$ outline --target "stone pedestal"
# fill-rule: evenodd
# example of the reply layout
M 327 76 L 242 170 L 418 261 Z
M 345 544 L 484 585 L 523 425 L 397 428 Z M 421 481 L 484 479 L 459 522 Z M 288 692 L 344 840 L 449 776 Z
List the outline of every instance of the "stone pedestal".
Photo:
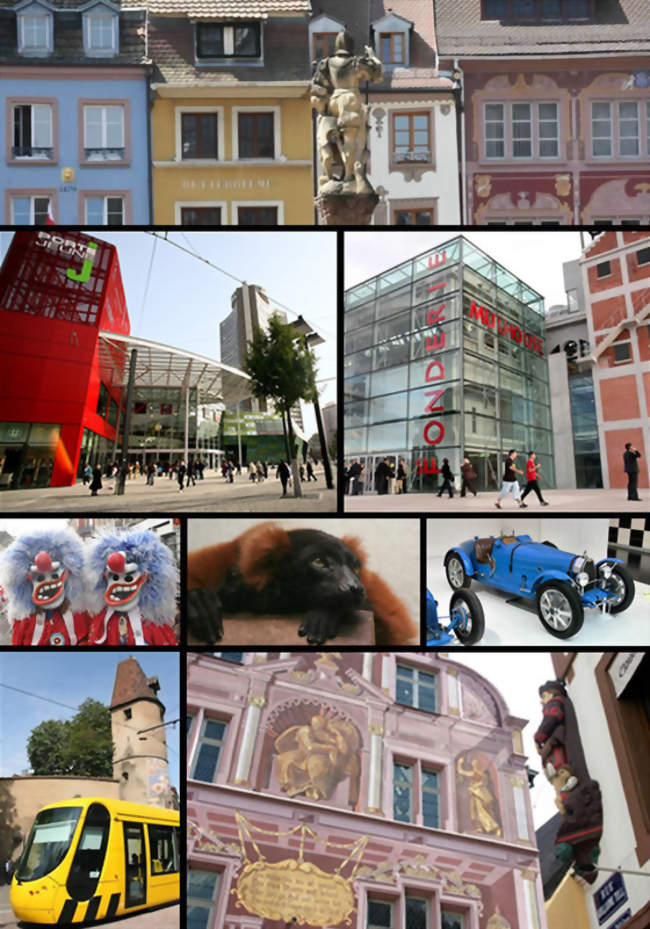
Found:
M 325 225 L 332 226 L 365 226 L 369 225 L 375 208 L 379 202 L 379 198 L 375 192 L 358 194 L 322 194 L 315 198 L 315 204 Z

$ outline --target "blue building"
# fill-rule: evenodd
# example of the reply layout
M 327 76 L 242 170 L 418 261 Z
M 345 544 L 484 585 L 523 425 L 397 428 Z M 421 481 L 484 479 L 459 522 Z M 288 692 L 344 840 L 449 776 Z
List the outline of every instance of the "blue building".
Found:
M 4 141 L 2 176 L 4 224 L 26 225 L 58 224 L 95 226 L 149 223 L 151 215 L 150 156 L 148 94 L 149 70 L 146 43 L 146 11 L 133 0 L 17 0 L 0 0 L 0 55 L 2 102 L 0 109 L 0 132 Z

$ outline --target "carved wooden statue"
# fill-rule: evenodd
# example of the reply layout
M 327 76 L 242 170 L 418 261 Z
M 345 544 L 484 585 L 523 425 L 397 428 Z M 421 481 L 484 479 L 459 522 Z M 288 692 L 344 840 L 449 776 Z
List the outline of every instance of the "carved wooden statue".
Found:
M 556 789 L 556 804 L 563 817 L 556 840 L 556 857 L 574 863 L 575 872 L 590 884 L 595 882 L 598 872 L 596 866 L 603 820 L 602 799 L 598 783 L 590 778 L 585 759 L 575 711 L 563 681 L 546 681 L 539 689 L 543 710 L 543 719 L 534 737 L 540 755 L 544 763 L 546 775 Z
M 367 108 L 363 102 L 359 88 L 362 81 L 380 81 L 383 75 L 383 65 L 368 45 L 361 56 L 353 55 L 353 40 L 347 32 L 341 31 L 336 38 L 334 55 L 321 60 L 318 64 L 311 85 L 311 101 L 318 114 L 317 129 L 317 145 L 324 172 L 319 178 L 319 193 L 365 194 L 374 192 L 366 173 L 369 153 L 367 146 Z

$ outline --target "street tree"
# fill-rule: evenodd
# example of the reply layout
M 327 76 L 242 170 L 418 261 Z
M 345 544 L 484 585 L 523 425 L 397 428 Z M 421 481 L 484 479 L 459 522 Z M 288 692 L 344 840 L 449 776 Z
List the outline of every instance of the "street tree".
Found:
M 245 371 L 251 378 L 252 391 L 255 397 L 271 399 L 276 410 L 286 416 L 289 435 L 290 462 L 293 477 L 294 497 L 302 496 L 295 438 L 290 413 L 293 407 L 300 399 L 313 403 L 317 396 L 315 362 L 303 336 L 297 334 L 291 324 L 284 324 L 277 314 L 269 318 L 267 333 L 256 326 L 243 366 Z
M 62 775 L 88 777 L 111 777 L 113 772 L 112 765 L 113 750 L 110 710 L 98 701 L 88 697 L 80 706 L 78 712 L 70 721 L 50 720 L 42 722 L 33 729 L 27 742 L 27 751 L 33 773 L 37 775 Z

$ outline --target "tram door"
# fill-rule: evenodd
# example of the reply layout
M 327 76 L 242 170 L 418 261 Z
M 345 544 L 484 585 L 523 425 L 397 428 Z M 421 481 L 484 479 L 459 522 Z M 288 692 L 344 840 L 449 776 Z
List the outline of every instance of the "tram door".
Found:
M 146 882 L 147 866 L 144 840 L 143 827 L 141 823 L 124 822 L 125 856 L 125 873 L 126 877 L 125 896 L 125 908 L 144 904 L 146 900 Z

